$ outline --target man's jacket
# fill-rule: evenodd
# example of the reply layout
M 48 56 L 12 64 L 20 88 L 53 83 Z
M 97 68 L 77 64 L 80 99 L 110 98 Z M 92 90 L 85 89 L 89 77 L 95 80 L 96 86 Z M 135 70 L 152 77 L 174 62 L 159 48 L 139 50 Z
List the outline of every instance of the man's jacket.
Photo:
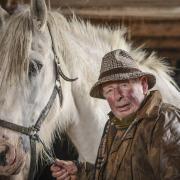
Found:
M 106 125 L 104 131 L 99 148 L 95 168 L 95 174 L 93 179 L 98 180 L 168 180 L 180 180 L 180 109 L 169 104 L 163 103 L 160 93 L 157 91 L 152 91 L 143 104 L 130 125 L 126 128 L 119 127 L 113 120 L 114 116 L 111 116 Z

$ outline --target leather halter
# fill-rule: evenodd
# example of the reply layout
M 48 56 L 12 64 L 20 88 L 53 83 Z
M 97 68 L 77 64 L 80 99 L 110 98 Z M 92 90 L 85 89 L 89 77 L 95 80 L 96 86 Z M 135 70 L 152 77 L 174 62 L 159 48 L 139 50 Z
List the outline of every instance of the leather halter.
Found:
M 55 159 L 50 153 L 47 147 L 44 143 L 39 136 L 38 132 L 40 131 L 41 126 L 48 114 L 55 100 L 57 94 L 59 94 L 60 105 L 62 106 L 63 101 L 63 97 L 60 79 L 62 77 L 64 80 L 69 81 L 73 81 L 77 80 L 77 78 L 71 79 L 66 76 L 61 69 L 59 59 L 55 50 L 54 43 L 52 36 L 51 30 L 49 25 L 47 22 L 47 26 L 51 37 L 52 43 L 52 49 L 54 53 L 54 58 L 56 69 L 56 80 L 54 88 L 52 93 L 50 97 L 48 102 L 44 108 L 41 112 L 36 122 L 33 126 L 27 127 L 19 125 L 0 119 L 0 126 L 20 133 L 25 135 L 29 136 L 30 141 L 31 153 L 30 168 L 28 178 L 28 180 L 32 180 L 34 179 L 36 163 L 36 142 L 37 142 L 41 143 L 45 151 L 49 159 L 50 157 L 50 162 L 48 163 L 53 163 Z

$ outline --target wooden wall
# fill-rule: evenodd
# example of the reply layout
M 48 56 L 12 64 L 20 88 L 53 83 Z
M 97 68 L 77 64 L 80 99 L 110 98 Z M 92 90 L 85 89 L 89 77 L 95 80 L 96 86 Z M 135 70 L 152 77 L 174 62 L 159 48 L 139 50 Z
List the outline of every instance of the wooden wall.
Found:
M 51 0 L 51 3 L 53 7 L 57 7 L 61 6 L 61 7 L 65 6 L 74 7 L 106 7 L 110 6 L 113 7 L 119 6 L 120 7 L 125 6 L 137 7 L 141 6 L 146 7 L 175 7 L 179 6 L 180 3 L 179 0 Z M 28 2 L 28 0 L 25 1 Z
M 158 55 L 166 58 L 168 62 L 174 66 L 180 66 L 180 0 L 110 0 L 46 0 L 46 2 L 50 2 L 53 9 L 60 8 L 63 14 L 68 17 L 72 15 L 72 10 L 77 15 L 82 18 L 90 21 L 94 24 L 110 25 L 111 27 L 115 27 L 123 24 L 128 27 L 128 39 L 133 41 L 136 46 L 143 44 L 145 49 L 150 52 L 154 50 L 157 51 Z M 18 1 L 22 3 L 23 2 L 28 4 L 31 0 L 7 0 L 13 2 Z M 176 71 L 180 73 L 180 67 L 176 70 Z M 4 0 L 0 0 L 0 4 L 1 2 Z
M 77 15 L 86 20 L 90 20 L 93 24 L 107 24 L 112 26 L 116 26 L 122 24 L 127 25 L 129 32 L 128 37 L 138 45 L 145 43 L 145 46 L 148 51 L 154 50 L 158 52 L 160 56 L 167 57 L 174 66 L 180 59 L 180 7 L 180 1 L 178 0 L 119 0 L 60 0 L 51 0 L 51 6 L 56 9 L 60 7 L 62 12 L 66 16 L 70 16 L 73 10 Z M 24 0 L 25 3 L 29 3 L 29 0 Z

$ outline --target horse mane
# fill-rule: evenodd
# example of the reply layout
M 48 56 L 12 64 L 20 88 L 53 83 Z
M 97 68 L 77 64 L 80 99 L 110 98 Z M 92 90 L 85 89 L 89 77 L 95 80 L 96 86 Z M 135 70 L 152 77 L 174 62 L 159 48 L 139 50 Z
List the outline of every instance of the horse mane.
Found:
M 160 91 L 164 102 L 172 104 L 178 107 L 180 107 L 179 103 L 180 101 L 180 90 L 178 86 L 174 80 L 171 75 L 174 73 L 172 67 L 168 65 L 168 64 L 165 60 L 165 58 L 159 58 L 155 52 L 153 52 L 149 54 L 147 52 L 143 51 L 141 47 L 136 49 L 135 48 L 132 52 L 132 55 L 138 63 L 139 67 L 142 71 L 145 71 L 154 74 L 156 78 L 156 84 L 154 88 L 152 89 L 156 90 L 156 89 Z
M 179 89 L 175 82 L 171 76 L 172 68 L 165 63 L 164 59 L 157 56 L 158 55 L 154 52 L 149 53 L 143 50 L 143 47 L 133 47 L 131 42 L 127 41 L 125 36 L 127 31 L 125 27 L 117 27 L 116 29 L 112 29 L 109 27 L 98 26 L 94 26 L 90 23 L 77 19 L 75 15 L 68 21 L 59 13 L 51 12 L 49 15 L 49 21 L 52 26 L 56 30 L 54 39 L 56 39 L 58 49 L 57 51 L 61 53 L 60 58 L 65 62 L 71 76 L 76 76 L 76 73 L 80 79 L 84 79 L 84 81 L 79 81 L 83 87 L 81 90 L 82 95 L 83 93 L 89 94 L 90 89 L 93 83 L 95 83 L 98 78 L 98 74 L 100 67 L 100 63 L 103 56 L 108 52 L 112 50 L 120 48 L 126 51 L 136 60 L 139 67 L 142 71 L 150 72 L 156 76 L 156 85 L 153 89 L 157 89 L 161 92 L 164 102 L 170 103 L 179 107 L 180 96 Z
M 8 82 L 8 83 L 12 82 L 13 83 L 20 83 L 21 85 L 21 81 L 25 80 L 27 76 L 28 72 L 29 58 L 29 53 L 31 45 L 32 37 L 32 21 L 30 16 L 30 12 L 28 9 L 10 17 L 6 24 L 6 26 L 5 30 L 1 32 L 0 43 L 0 75 L 0 86 L 1 90 L 3 89 L 3 85 Z
M 48 12 L 48 23 L 52 33 L 51 33 L 55 47 L 60 62 L 65 62 L 70 76 L 78 75 L 81 79 L 85 77 L 86 81 L 81 81 L 82 83 L 86 83 L 86 88 L 81 93 L 88 93 L 93 83 L 97 80 L 100 67 L 100 63 L 102 56 L 111 50 L 121 48 L 128 52 L 138 63 L 141 70 L 153 73 L 156 77 L 157 81 L 155 89 L 159 89 L 166 102 L 169 102 L 179 106 L 178 100 L 180 99 L 178 88 L 175 82 L 169 74 L 171 73 L 172 69 L 164 63 L 163 59 L 158 57 L 153 51 L 149 56 L 147 52 L 143 51 L 141 47 L 133 48 L 131 44 L 125 39 L 126 30 L 124 27 L 113 29 L 109 27 L 98 26 L 94 26 L 88 22 L 85 22 L 73 16 L 73 18 L 68 21 L 58 12 Z M 10 18 L 6 24 L 6 31 L 1 31 L 0 44 L 0 89 L 3 90 L 3 84 L 8 82 L 19 83 L 27 78 L 29 61 L 29 52 L 31 47 L 33 27 L 30 11 L 29 9 L 25 9 Z M 80 62 L 82 66 L 78 66 Z M 163 90 L 166 89 L 166 92 Z
M 48 18 L 48 23 L 51 28 L 52 32 L 52 38 L 54 39 L 56 52 L 57 52 L 61 63 L 62 60 L 65 64 L 71 77 L 78 77 L 78 83 L 85 83 L 81 92 L 82 94 L 87 93 L 85 94 L 89 95 L 89 91 L 93 83 L 97 80 L 98 76 L 98 72 L 100 68 L 100 62 L 103 55 L 116 47 L 118 40 L 122 43 L 123 49 L 127 49 L 130 47 L 125 40 L 124 36 L 125 32 L 125 28 L 117 29 L 115 32 L 107 28 L 101 27 L 96 27 L 87 22 L 82 21 L 74 16 L 72 19 L 68 20 L 63 17 L 60 13 L 56 12 L 50 12 Z M 118 38 L 114 35 L 118 34 Z M 81 64 L 81 66 L 78 65 Z

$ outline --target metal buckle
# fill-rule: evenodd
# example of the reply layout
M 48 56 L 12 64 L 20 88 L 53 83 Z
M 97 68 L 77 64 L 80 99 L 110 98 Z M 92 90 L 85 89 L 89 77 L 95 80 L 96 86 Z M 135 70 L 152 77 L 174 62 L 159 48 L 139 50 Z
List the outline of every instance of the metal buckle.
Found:
M 30 128 L 30 138 L 34 140 L 39 142 L 40 141 L 39 138 L 38 132 L 39 130 L 33 126 Z
M 61 86 L 59 79 L 58 81 L 57 79 L 55 83 L 57 88 L 59 89 Z

